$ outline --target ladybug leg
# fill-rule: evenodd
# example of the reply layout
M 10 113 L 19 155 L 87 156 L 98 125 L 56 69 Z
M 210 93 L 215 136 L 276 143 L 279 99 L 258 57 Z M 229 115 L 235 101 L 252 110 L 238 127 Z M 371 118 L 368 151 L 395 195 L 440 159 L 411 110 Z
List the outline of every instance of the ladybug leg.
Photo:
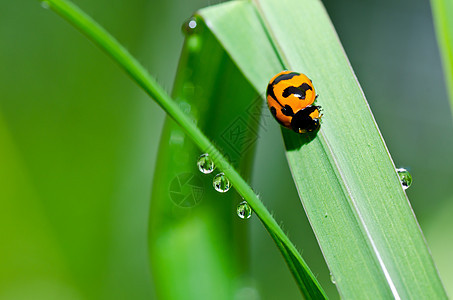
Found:
M 323 115 L 323 110 L 321 106 L 315 106 L 317 109 L 319 114 L 318 119 L 321 119 Z

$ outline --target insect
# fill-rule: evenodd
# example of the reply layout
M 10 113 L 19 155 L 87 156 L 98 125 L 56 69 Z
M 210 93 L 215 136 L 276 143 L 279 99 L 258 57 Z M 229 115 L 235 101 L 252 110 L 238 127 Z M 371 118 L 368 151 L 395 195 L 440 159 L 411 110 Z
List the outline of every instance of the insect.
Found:
M 273 77 L 270 81 L 267 88 L 267 103 L 270 110 L 275 119 L 283 126 L 292 130 L 298 133 L 303 133 L 312 132 L 318 130 L 320 126 L 320 120 L 322 116 L 320 112 L 320 106 L 312 105 L 318 96 L 315 91 L 312 81 L 305 75 L 300 73 L 289 71 L 282 71 Z

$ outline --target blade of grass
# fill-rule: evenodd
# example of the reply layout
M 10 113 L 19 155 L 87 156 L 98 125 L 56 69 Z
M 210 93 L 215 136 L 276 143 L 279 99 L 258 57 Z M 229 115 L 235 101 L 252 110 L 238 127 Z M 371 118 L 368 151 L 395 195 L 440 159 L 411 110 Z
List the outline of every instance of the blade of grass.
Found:
M 159 299 L 233 299 L 248 281 L 237 279 L 246 277 L 247 253 L 246 233 L 248 224 L 236 216 L 235 209 L 241 198 L 232 191 L 220 194 L 213 189 L 212 184 L 213 176 L 220 171 L 214 170 L 213 174 L 202 174 L 198 171 L 196 163 L 200 153 L 199 149 L 173 120 L 167 117 L 162 134 L 156 166 L 151 199 L 149 235 L 149 244 L 152 272 L 156 285 L 156 292 Z M 245 79 L 212 34 L 195 17 L 183 26 L 187 32 L 173 89 L 172 96 L 179 105 L 184 108 L 213 143 L 233 162 L 233 166 L 248 180 L 254 153 L 254 144 L 258 123 L 257 117 L 249 112 L 256 107 L 261 109 L 261 102 L 252 101 L 257 98 L 256 92 Z M 189 184 L 196 182 L 198 189 L 197 207 L 194 202 L 175 203 L 175 194 L 189 196 L 193 190 L 176 189 L 174 183 L 185 176 L 193 176 Z M 192 30 L 187 24 L 196 25 Z M 244 133 L 238 135 L 237 129 Z
M 216 164 L 227 176 L 238 192 L 249 204 L 271 234 L 277 244 L 282 242 L 291 254 L 290 257 L 286 252 L 282 251 L 283 256 L 287 262 L 293 273 L 305 272 L 301 277 L 310 279 L 303 282 L 303 286 L 299 286 L 305 297 L 318 299 L 325 298 L 325 294 L 314 276 L 292 243 L 250 187 L 219 151 L 200 130 L 190 117 L 184 114 L 178 106 L 147 72 L 109 33 L 71 2 L 63 0 L 47 0 L 41 2 L 59 14 L 84 34 L 111 57 L 117 63 L 159 104 L 176 123 L 180 125 L 201 150 L 210 154 Z M 294 267 L 295 260 L 301 265 Z M 241 5 L 239 1 L 233 5 Z M 307 290 L 310 294 L 304 294 Z
M 327 14 L 319 1 L 304 0 L 266 1 L 256 1 L 266 30 L 250 26 L 254 12 L 249 11 L 247 21 L 231 22 L 232 16 L 214 8 L 207 8 L 201 12 L 210 28 L 258 91 L 265 91 L 268 80 L 284 68 L 309 74 L 320 96 L 319 104 L 324 108 L 323 124 L 317 137 L 310 143 L 303 137 L 282 128 L 289 163 L 302 201 L 339 291 L 342 297 L 358 299 L 372 296 L 378 298 L 410 298 L 427 297 L 446 298 L 445 292 L 407 198 L 402 188 L 394 166 L 361 90 Z M 276 46 L 272 50 L 263 39 L 267 34 Z M 278 54 L 273 53 L 277 48 Z
M 448 0 L 431 0 L 431 4 L 434 22 L 436 30 L 437 38 L 442 58 L 445 77 L 446 84 L 448 88 L 450 99 L 450 105 L 453 111 L 453 2 Z
M 318 82 L 318 92 L 323 95 L 322 104 L 327 114 L 317 142 L 309 146 L 314 147 L 311 157 L 324 153 L 338 182 L 337 192 L 343 192 L 344 198 L 325 197 L 329 190 L 320 179 L 330 169 L 310 168 L 314 162 L 307 158 L 307 149 L 293 148 L 291 144 L 300 147 L 300 138 L 286 131 L 284 135 L 287 146 L 287 155 L 296 178 L 296 183 L 312 222 L 317 232 L 318 239 L 325 238 L 324 253 L 331 252 L 328 261 L 340 292 L 345 298 L 360 293 L 369 294 L 371 284 L 375 283 L 380 291 L 387 290 L 396 298 L 431 297 L 446 298 L 446 294 L 408 200 L 403 190 L 393 163 L 361 89 L 350 66 L 336 34 L 321 2 L 308 0 L 300 1 L 287 0 L 287 5 L 295 8 L 289 13 L 269 0 L 260 0 L 259 4 L 274 40 L 289 68 L 305 70 Z M 331 221 L 344 238 L 342 242 L 347 260 L 339 258 L 338 239 L 330 239 L 333 224 L 319 220 L 326 212 L 321 212 L 324 207 L 329 209 L 327 214 L 334 219 L 340 208 L 350 217 Z M 350 247 L 350 235 L 354 230 L 362 235 L 363 244 L 355 250 Z M 363 262 L 356 262 L 359 252 L 366 258 L 370 277 L 364 276 Z M 298 29 L 289 25 L 302 18 L 307 26 Z M 332 198 L 341 201 L 341 205 L 333 205 Z M 295 34 L 300 34 L 305 38 L 294 40 Z M 313 170 L 312 174 L 304 173 L 305 169 Z M 355 267 L 355 281 L 351 271 Z

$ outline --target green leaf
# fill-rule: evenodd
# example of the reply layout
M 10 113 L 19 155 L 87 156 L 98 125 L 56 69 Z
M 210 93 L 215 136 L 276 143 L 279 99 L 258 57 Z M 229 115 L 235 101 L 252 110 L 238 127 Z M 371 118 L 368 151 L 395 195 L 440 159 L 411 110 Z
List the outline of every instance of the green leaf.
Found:
M 314 140 L 307 143 L 307 138 L 282 128 L 290 167 L 302 201 L 339 291 L 342 297 L 360 299 L 372 295 L 376 298 L 447 298 L 421 232 L 399 180 L 392 161 L 362 92 L 325 10 L 319 1 L 303 0 L 268 1 L 264 0 L 256 3 L 260 12 L 261 21 L 252 9 L 234 14 L 247 14 L 237 20 L 232 13 L 222 15 L 211 7 L 200 12 L 216 36 L 245 75 L 259 92 L 264 92 L 269 79 L 284 68 L 305 73 L 312 79 L 319 97 L 318 104 L 324 108 L 323 126 Z M 259 28 L 259 22 L 265 23 L 265 30 Z M 266 40 L 267 36 L 271 37 L 271 43 Z
M 88 37 L 130 75 L 132 79 L 148 93 L 187 134 L 203 152 L 208 152 L 216 164 L 227 176 L 239 194 L 247 201 L 275 241 L 292 272 L 300 278 L 306 278 L 306 281 L 296 280 L 305 297 L 318 299 L 325 298 L 325 294 L 293 244 L 285 234 L 272 216 L 251 188 L 232 166 L 220 151 L 196 125 L 193 118 L 182 111 L 178 104 L 170 98 L 165 91 L 124 47 L 104 29 L 75 5 L 65 0 L 45 0 L 45 5 L 54 10 Z M 198 284 L 195 280 L 192 284 Z M 170 251 L 174 249 L 166 249 Z
M 248 280 L 233 280 L 245 277 L 247 259 L 244 254 L 247 250 L 247 223 L 237 217 L 235 208 L 241 199 L 233 189 L 223 194 L 215 191 L 212 185 L 213 177 L 221 171 L 216 168 L 212 174 L 202 174 L 197 167 L 197 160 L 201 153 L 197 146 L 174 121 L 167 117 L 162 133 L 153 186 L 151 201 L 149 235 L 152 272 L 157 281 L 156 290 L 159 299 L 232 299 L 239 290 L 247 286 Z M 198 120 L 197 124 L 224 154 L 228 156 L 233 165 L 246 179 L 250 179 L 250 172 L 253 159 L 259 115 L 250 114 L 256 106 L 261 110 L 261 102 L 252 101 L 259 97 L 212 35 L 198 19 L 194 18 L 190 22 L 196 22 L 196 28 L 191 29 L 187 23 L 182 27 L 188 32 L 181 56 L 172 95 L 175 100 L 194 120 Z M 186 178 L 191 178 L 186 187 L 183 181 L 181 191 L 178 184 Z M 198 195 L 190 197 L 195 190 L 199 191 Z M 193 183 L 196 187 L 190 188 Z
M 453 108 L 453 2 L 448 0 L 431 0 L 431 4 L 432 8 L 435 27 L 436 28 L 437 38 L 442 58 L 446 82 L 449 91 L 451 107 Z

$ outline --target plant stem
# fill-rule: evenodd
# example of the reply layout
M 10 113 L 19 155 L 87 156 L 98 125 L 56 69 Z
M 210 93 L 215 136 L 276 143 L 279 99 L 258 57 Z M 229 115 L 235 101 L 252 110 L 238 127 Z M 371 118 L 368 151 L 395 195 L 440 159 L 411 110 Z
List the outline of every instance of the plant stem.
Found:
M 198 146 L 203 151 L 209 153 L 216 165 L 223 171 L 237 191 L 249 204 L 271 235 L 280 250 L 293 274 L 300 274 L 300 268 L 294 265 L 294 257 L 308 279 L 302 282 L 296 275 L 296 281 L 301 291 L 306 298 L 327 298 L 324 292 L 309 268 L 295 247 L 251 188 L 220 152 L 201 131 L 191 119 L 183 113 L 167 93 L 133 56 L 111 35 L 91 18 L 71 2 L 64 0 L 47 0 L 41 2 L 56 12 L 84 34 L 113 59 L 118 64 L 143 88 L 145 92 L 159 104 L 169 116 L 178 123 Z

